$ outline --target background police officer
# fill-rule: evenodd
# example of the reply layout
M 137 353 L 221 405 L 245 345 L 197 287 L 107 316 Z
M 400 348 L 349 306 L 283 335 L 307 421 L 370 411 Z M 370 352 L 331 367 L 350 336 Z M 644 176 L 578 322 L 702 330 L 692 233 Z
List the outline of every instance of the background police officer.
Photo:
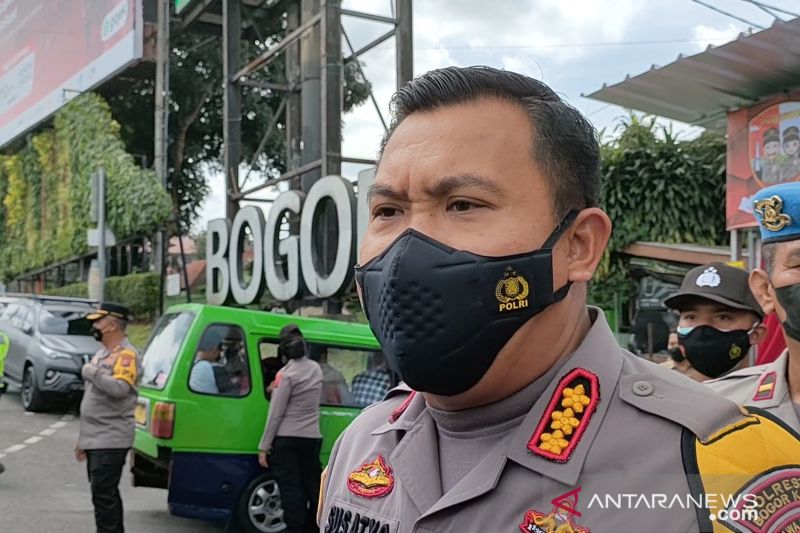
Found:
M 322 391 L 323 374 L 319 364 L 308 357 L 308 346 L 297 325 L 289 324 L 280 331 L 278 355 L 287 362 L 278 373 L 272 386 L 267 423 L 259 447 L 259 462 L 263 468 L 270 468 L 279 485 L 287 533 L 310 533 L 317 530 L 314 513 L 319 497 L 319 481 L 322 468 L 319 457 L 322 441 L 319 423 L 319 407 Z
M 765 313 L 775 312 L 782 324 L 788 349 L 772 363 L 741 370 L 709 384 L 716 391 L 737 402 L 761 408 L 773 413 L 800 434 L 800 183 L 792 182 L 762 189 L 754 197 L 755 213 L 761 232 L 765 270 L 757 269 L 750 274 L 750 287 Z
M 137 395 L 136 384 L 139 373 L 139 364 L 137 351 L 127 338 L 126 329 L 131 317 L 128 308 L 114 303 L 102 303 L 96 311 L 86 316 L 92 323 L 92 334 L 103 346 L 82 369 L 85 388 L 80 410 L 80 423 L 79 438 L 75 453 L 79 461 L 87 460 L 87 468 L 91 489 L 97 533 L 123 533 L 123 507 L 118 487 L 127 454 L 133 443 L 135 430 L 134 413 Z
M 715 262 L 694 268 L 687 273 L 678 292 L 664 302 L 667 307 L 677 310 L 681 314 L 677 330 L 680 347 L 690 366 L 682 373 L 697 381 L 704 381 L 719 377 L 730 371 L 747 366 L 750 348 L 758 343 L 766 333 L 766 329 L 762 324 L 763 312 L 750 291 L 747 272 L 720 262 Z

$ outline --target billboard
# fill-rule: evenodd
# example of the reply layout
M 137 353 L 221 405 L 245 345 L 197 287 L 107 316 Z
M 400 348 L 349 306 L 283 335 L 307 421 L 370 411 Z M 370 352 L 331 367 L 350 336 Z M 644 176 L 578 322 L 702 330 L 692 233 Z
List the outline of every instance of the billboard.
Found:
M 764 104 L 728 113 L 728 126 L 726 202 L 726 217 L 728 230 L 755 226 L 756 222 L 753 216 L 752 196 L 762 188 L 779 183 L 800 180 L 800 92 Z
M 0 146 L 4 145 L 48 117 L 72 98 L 94 87 L 141 57 L 143 42 L 142 0 L 0 0 Z

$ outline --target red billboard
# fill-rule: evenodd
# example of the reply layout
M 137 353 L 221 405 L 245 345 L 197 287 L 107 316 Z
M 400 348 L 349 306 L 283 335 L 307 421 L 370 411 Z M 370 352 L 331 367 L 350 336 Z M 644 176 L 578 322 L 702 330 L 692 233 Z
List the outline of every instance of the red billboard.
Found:
M 757 225 L 753 216 L 752 196 L 761 188 L 779 183 L 800 180 L 800 91 L 756 106 L 729 113 L 728 119 L 726 216 L 728 229 L 751 227 Z
M 45 119 L 75 96 L 94 87 L 141 57 L 143 39 L 142 0 L 0 0 L 0 146 L 4 145 Z

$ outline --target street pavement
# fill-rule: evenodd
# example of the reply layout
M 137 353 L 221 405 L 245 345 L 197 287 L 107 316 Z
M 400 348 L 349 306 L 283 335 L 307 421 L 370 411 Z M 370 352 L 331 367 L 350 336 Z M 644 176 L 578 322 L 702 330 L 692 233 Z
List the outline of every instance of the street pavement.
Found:
M 76 413 L 40 414 L 25 413 L 18 395 L 13 392 L 0 397 L 0 460 L 7 469 L 0 476 L 0 532 L 9 533 L 50 532 L 55 533 L 90 533 L 94 531 L 93 513 L 85 463 L 78 463 L 74 457 L 74 447 L 77 441 L 78 421 Z M 183 533 L 221 533 L 224 528 L 218 525 L 176 517 L 168 514 L 166 490 L 133 487 L 127 465 L 120 485 L 124 506 L 126 531 L 130 533 Z

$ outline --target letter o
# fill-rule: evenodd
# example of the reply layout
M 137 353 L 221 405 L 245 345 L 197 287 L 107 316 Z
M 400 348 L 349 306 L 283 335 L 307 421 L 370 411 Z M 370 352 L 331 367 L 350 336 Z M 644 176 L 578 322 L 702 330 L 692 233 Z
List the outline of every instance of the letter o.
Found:
M 314 183 L 309 192 L 302 210 L 300 230 L 300 262 L 304 280 L 310 292 L 320 298 L 332 297 L 344 289 L 353 277 L 353 266 L 355 259 L 354 235 L 355 225 L 355 195 L 351 184 L 346 180 L 338 176 L 326 176 Z M 332 198 L 336 210 L 338 227 L 338 240 L 336 248 L 336 259 L 330 273 L 326 275 L 317 271 L 314 253 L 314 216 L 321 200 L 326 197 Z

